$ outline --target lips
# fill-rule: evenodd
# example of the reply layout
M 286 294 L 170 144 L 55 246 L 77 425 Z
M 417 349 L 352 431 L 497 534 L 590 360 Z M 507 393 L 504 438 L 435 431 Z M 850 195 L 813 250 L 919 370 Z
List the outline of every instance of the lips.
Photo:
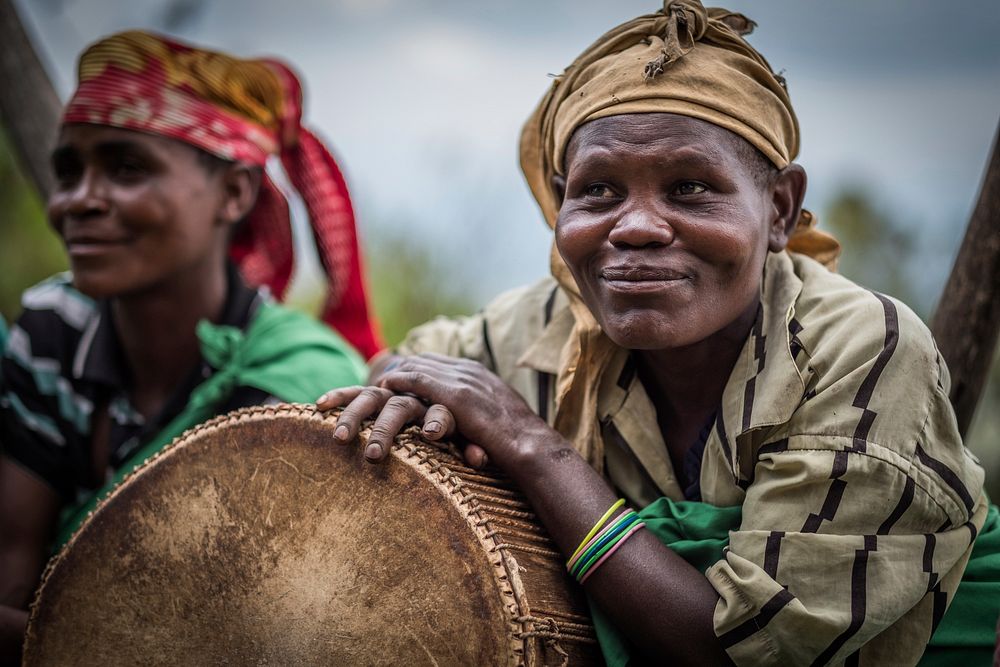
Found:
M 69 256 L 79 257 L 99 255 L 115 250 L 128 243 L 130 239 L 124 235 L 84 233 L 74 233 L 65 235 L 64 240 Z
M 666 267 L 644 266 L 611 266 L 600 270 L 599 275 L 601 282 L 610 292 L 619 294 L 623 296 L 640 296 L 665 295 L 690 284 L 690 276 L 682 271 Z
M 617 267 L 606 267 L 600 271 L 600 277 L 606 281 L 617 282 L 661 282 L 683 280 L 690 276 L 680 271 L 664 267 L 638 266 L 619 266 Z

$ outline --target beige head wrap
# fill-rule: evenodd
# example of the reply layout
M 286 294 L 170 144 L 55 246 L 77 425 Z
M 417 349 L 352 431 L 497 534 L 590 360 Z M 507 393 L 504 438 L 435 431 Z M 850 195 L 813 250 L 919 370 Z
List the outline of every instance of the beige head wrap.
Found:
M 718 8 L 704 8 L 698 0 L 666 0 L 661 11 L 634 19 L 609 31 L 581 54 L 555 81 L 522 130 L 520 150 L 521 165 L 529 185 L 550 227 L 554 228 L 560 204 L 552 185 L 553 174 L 563 174 L 565 150 L 575 129 L 588 121 L 619 114 L 662 112 L 680 114 L 713 123 L 746 139 L 779 168 L 785 168 L 799 151 L 799 127 L 782 78 L 774 73 L 766 60 L 743 39 L 755 25 L 744 16 Z M 622 350 L 607 338 L 582 300 L 571 274 L 553 245 L 551 256 L 552 273 L 569 294 L 575 321 L 574 334 L 563 351 L 557 385 L 557 411 L 554 424 L 599 471 L 603 464 L 603 446 L 597 421 L 597 392 L 604 371 Z M 807 254 L 832 267 L 841 249 L 835 238 L 815 229 L 814 216 L 804 210 L 788 244 L 789 249 Z

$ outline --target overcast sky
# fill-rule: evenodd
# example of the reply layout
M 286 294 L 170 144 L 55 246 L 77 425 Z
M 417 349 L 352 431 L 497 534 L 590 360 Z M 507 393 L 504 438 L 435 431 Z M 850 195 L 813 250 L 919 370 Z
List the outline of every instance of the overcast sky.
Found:
M 481 0 L 287 0 L 278 3 L 259 0 L 19 0 L 18 4 L 64 97 L 72 90 L 74 57 L 89 43 L 109 33 L 131 27 L 155 29 L 242 56 L 278 54 L 302 72 L 307 94 L 307 121 L 330 141 L 349 178 L 365 237 L 391 226 L 439 244 L 441 261 L 454 265 L 481 298 L 544 274 L 550 236 L 523 183 L 517 166 L 516 145 L 520 126 L 550 82 L 546 74 L 559 72 L 586 46 L 612 25 L 657 8 L 653 0 L 547 0 L 492 2 Z M 931 245 L 925 288 L 937 291 L 950 265 L 976 194 L 1000 113 L 1000 1 L 897 0 L 820 2 L 816 0 L 733 0 L 727 4 L 760 24 L 750 41 L 785 75 L 803 130 L 801 162 L 811 176 L 807 204 L 821 213 L 829 198 L 845 183 L 863 184 Z

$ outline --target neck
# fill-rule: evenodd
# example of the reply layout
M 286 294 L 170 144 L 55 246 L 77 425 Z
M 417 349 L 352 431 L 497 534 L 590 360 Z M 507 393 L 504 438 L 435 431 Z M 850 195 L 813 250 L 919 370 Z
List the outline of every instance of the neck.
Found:
M 726 384 L 754 323 L 760 300 L 755 300 L 738 318 L 721 330 L 694 344 L 672 349 L 634 351 L 639 377 L 656 410 L 660 425 L 670 449 L 685 451 L 706 421 L 718 410 Z
M 217 323 L 223 315 L 227 289 L 226 271 L 198 271 L 181 272 L 174 280 L 147 291 L 116 298 L 111 303 L 116 331 L 131 373 L 130 399 L 137 410 L 148 417 L 158 412 L 176 389 L 193 371 L 201 357 L 199 342 L 195 331 L 197 323 L 204 318 Z

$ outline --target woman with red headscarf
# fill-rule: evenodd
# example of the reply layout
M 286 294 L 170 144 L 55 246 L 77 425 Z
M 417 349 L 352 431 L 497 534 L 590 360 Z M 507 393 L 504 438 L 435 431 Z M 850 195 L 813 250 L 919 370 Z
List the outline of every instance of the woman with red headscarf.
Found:
M 72 270 L 26 291 L 23 314 L 8 333 L 0 386 L 0 660 L 16 660 L 28 604 L 53 540 L 65 541 L 105 489 L 184 430 L 216 414 L 269 400 L 309 401 L 330 384 L 356 384 L 367 374 L 363 360 L 381 348 L 377 330 L 367 312 L 353 212 L 344 180 L 328 150 L 300 123 L 301 87 L 288 67 L 270 60 L 241 60 L 140 31 L 117 34 L 92 45 L 80 58 L 78 87 L 66 108 L 52 162 L 57 184 L 48 204 L 49 221 L 65 243 Z M 330 282 L 321 323 L 272 303 L 286 292 L 293 270 L 291 220 L 306 216 Z

